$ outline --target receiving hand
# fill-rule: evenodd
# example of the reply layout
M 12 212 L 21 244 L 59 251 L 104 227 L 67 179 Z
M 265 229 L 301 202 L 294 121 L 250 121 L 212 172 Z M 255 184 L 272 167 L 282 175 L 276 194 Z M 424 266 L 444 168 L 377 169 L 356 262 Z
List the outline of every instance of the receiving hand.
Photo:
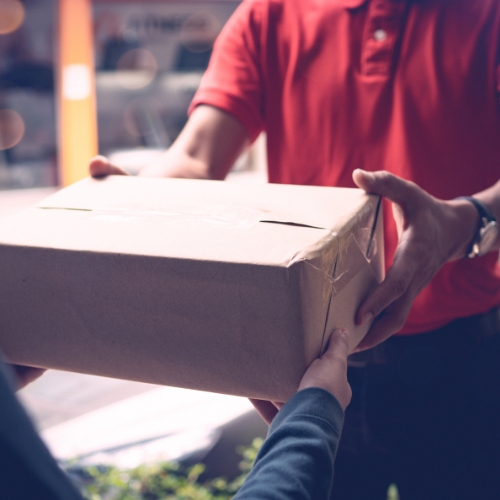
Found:
M 311 387 L 317 387 L 325 389 L 335 396 L 344 410 L 350 402 L 352 394 L 351 389 L 347 380 L 347 367 L 348 343 L 349 333 L 344 329 L 337 329 L 332 332 L 327 348 L 323 355 L 319 358 L 313 361 L 306 371 L 302 379 L 298 389 L 299 391 Z M 256 409 L 269 426 L 270 424 L 284 403 L 273 402 L 254 399 L 249 399 Z
M 358 351 L 373 347 L 401 329 L 405 322 L 414 299 L 446 262 L 465 256 L 468 247 L 474 236 L 478 223 L 478 212 L 470 202 L 463 200 L 444 201 L 435 198 L 412 182 L 406 181 L 385 171 L 369 173 L 358 169 L 353 172 L 353 180 L 362 189 L 369 193 L 382 195 L 393 202 L 393 212 L 398 230 L 399 240 L 393 263 L 387 272 L 386 278 L 364 302 L 357 311 L 356 320 L 357 324 L 364 324 L 375 317 L 375 321 L 369 332 L 356 349 Z

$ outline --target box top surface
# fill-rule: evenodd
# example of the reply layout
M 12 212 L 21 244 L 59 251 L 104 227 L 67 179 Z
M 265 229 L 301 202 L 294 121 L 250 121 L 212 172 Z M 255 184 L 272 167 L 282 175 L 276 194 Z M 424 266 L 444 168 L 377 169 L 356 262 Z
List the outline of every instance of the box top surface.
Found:
M 287 266 L 299 254 L 306 254 L 308 249 L 317 248 L 341 230 L 347 221 L 374 207 L 379 197 L 367 195 L 359 189 L 267 184 L 235 183 L 212 181 L 111 176 L 103 180 L 85 179 L 45 199 L 37 205 L 7 219 L 0 228 L 0 245 L 33 246 L 95 252 L 107 252 L 189 259 L 235 262 Z

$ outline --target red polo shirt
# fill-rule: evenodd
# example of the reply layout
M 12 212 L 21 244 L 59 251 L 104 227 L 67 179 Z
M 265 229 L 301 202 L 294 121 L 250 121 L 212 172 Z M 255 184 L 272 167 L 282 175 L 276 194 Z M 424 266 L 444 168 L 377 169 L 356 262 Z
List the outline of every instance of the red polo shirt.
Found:
M 352 186 L 351 173 L 356 168 L 371 170 L 385 169 L 406 179 L 410 179 L 435 196 L 444 199 L 473 194 L 494 184 L 500 178 L 500 116 L 499 105 L 500 1 L 492 0 L 248 0 L 241 4 L 218 38 L 212 59 L 191 108 L 201 103 L 215 106 L 233 115 L 243 124 L 252 140 L 263 130 L 267 131 L 269 175 L 270 182 L 335 186 Z M 500 303 L 500 269 L 497 264 L 498 253 L 473 260 L 463 259 L 446 265 L 417 298 L 402 333 L 414 333 L 432 330 L 457 318 L 487 311 Z M 389 266 L 398 241 L 390 210 L 386 210 L 386 261 Z

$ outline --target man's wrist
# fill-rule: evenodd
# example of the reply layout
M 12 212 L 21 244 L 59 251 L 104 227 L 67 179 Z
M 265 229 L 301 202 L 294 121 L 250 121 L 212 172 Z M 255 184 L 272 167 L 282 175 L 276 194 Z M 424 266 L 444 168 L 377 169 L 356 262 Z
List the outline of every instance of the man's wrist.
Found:
M 456 199 L 468 201 L 477 211 L 479 216 L 479 220 L 474 237 L 466 252 L 467 258 L 472 258 L 484 255 L 494 248 L 499 234 L 497 219 L 495 215 L 486 203 L 474 197 L 467 196 Z
M 453 231 L 452 238 L 454 245 L 451 250 L 449 260 L 455 260 L 466 257 L 469 249 L 477 234 L 477 231 L 480 221 L 479 213 L 472 203 L 465 199 L 457 199 L 446 202 L 452 211 L 452 222 L 450 229 Z

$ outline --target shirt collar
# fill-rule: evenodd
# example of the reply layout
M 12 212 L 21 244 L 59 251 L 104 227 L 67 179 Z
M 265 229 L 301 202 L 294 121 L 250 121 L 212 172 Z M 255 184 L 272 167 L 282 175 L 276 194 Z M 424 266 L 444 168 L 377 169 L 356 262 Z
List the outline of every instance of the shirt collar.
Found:
M 338 3 L 342 6 L 348 9 L 352 9 L 357 8 L 366 3 L 369 0 L 337 0 Z
M 338 4 L 348 9 L 354 9 L 362 6 L 363 4 L 368 3 L 369 0 L 336 0 Z M 394 3 L 398 3 L 403 0 L 393 0 Z

